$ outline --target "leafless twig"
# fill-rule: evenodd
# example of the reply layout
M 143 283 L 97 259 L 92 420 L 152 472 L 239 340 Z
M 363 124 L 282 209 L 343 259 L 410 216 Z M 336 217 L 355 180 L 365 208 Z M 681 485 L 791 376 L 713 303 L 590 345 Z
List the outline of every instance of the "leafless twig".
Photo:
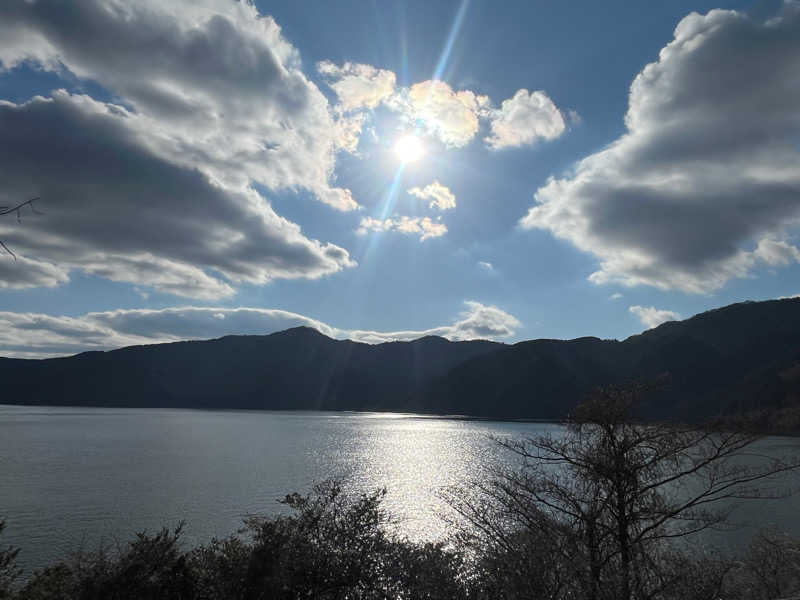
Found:
M 0 206 L 0 217 L 9 214 L 16 213 L 18 222 L 21 222 L 21 210 L 26 206 L 30 207 L 33 214 L 44 214 L 36 209 L 34 202 L 40 198 L 38 197 L 34 197 L 19 204 L 12 207 L 4 206 Z M 16 256 L 5 244 L 1 239 L 0 241 L 0 245 L 7 253 L 13 257 L 15 261 L 18 260 Z

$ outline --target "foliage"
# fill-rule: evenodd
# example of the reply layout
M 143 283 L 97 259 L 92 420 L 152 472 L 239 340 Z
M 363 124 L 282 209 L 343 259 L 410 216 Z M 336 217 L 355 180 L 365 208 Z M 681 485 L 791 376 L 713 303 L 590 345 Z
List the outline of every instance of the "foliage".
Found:
M 389 536 L 384 527 L 388 519 L 379 506 L 386 490 L 352 499 L 344 495 L 340 483 L 330 482 L 316 487 L 311 496 L 289 495 L 283 502 L 295 512 L 289 517 L 251 519 L 246 523 L 255 540 L 247 575 L 247 599 L 283 598 L 358 599 L 397 597 L 430 598 L 459 598 L 460 592 L 456 577 L 458 558 L 447 554 L 441 545 L 416 546 Z
M 20 600 L 80 599 L 85 600 L 119 600 L 136 598 L 146 600 L 191 598 L 193 593 L 193 580 L 186 554 L 181 551 L 178 543 L 182 529 L 182 524 L 173 530 L 165 528 L 153 535 L 139 533 L 134 540 L 112 557 L 103 549 L 93 553 L 78 553 L 69 560 L 50 567 L 36 574 L 20 593 Z
M 728 431 L 671 424 L 636 423 L 631 416 L 644 387 L 600 388 L 570 416 L 566 434 L 500 442 L 523 462 L 519 469 L 495 469 L 490 477 L 477 481 L 469 494 L 461 490 L 449 495 L 450 504 L 466 523 L 462 530 L 475 547 L 486 549 L 480 564 L 483 570 L 505 562 L 513 566 L 512 572 L 493 579 L 533 597 L 623 600 L 672 597 L 686 582 L 679 568 L 672 541 L 709 528 L 727 525 L 732 500 L 783 496 L 776 477 L 800 466 L 798 459 L 770 459 L 750 452 L 759 436 L 745 431 Z M 547 576 L 531 577 L 535 563 L 544 566 Z
M 800 542 L 778 532 L 763 532 L 755 537 L 744 559 L 736 563 L 727 586 L 727 597 L 736 600 L 770 600 L 778 598 L 798 597 L 800 593 Z
M 194 600 L 246 600 L 310 598 L 335 600 L 401 598 L 458 600 L 466 597 L 460 577 L 461 557 L 440 544 L 415 544 L 395 538 L 386 532 L 387 517 L 379 506 L 385 491 L 354 497 L 346 495 L 338 482 L 328 482 L 317 486 L 308 496 L 293 494 L 281 501 L 293 511 L 287 516 L 250 518 L 242 532 L 249 534 L 249 539 L 234 537 L 216 541 L 187 552 L 180 549 L 179 540 L 183 526 L 149 535 L 143 533 L 114 556 L 104 551 L 75 555 L 71 559 L 36 573 L 17 596 L 19 600 L 131 600 L 135 599 Z
M 16 565 L 16 558 L 19 550 L 11 547 L 8 547 L 4 549 L 0 548 L 0 600 L 5 600 L 11 597 L 11 588 L 14 582 L 20 574 L 20 570 Z M 6 527 L 5 521 L 0 520 L 0 535 Z

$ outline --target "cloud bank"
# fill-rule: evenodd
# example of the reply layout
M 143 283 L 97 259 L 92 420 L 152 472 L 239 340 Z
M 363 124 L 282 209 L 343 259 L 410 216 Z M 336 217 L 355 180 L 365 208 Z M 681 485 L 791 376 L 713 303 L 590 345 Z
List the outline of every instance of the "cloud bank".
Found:
M 702 294 L 719 288 L 732 278 L 748 276 L 759 265 L 777 266 L 798 260 L 798 249 L 789 242 L 790 233 L 800 224 L 800 113 L 800 88 L 796 82 L 800 63 L 800 2 L 786 2 L 780 15 L 762 24 L 739 12 L 723 10 L 688 15 L 675 27 L 674 40 L 661 50 L 658 61 L 648 65 L 632 82 L 626 119 L 627 133 L 603 150 L 580 161 L 569 176 L 551 179 L 535 193 L 535 204 L 521 221 L 524 228 L 546 230 L 599 258 L 600 268 L 589 277 L 593 282 L 651 286 Z
M 506 338 L 513 335 L 520 323 L 516 318 L 497 307 L 466 300 L 463 310 L 451 324 L 425 330 L 388 332 L 338 329 L 318 320 L 291 312 L 273 309 L 185 307 L 154 310 L 140 309 L 93 312 L 78 318 L 31 313 L 0 312 L 0 356 L 34 358 L 65 355 L 88 350 L 106 350 L 129 345 L 159 343 L 190 339 L 207 339 L 227 335 L 266 334 L 298 326 L 311 327 L 330 337 L 370 343 L 415 339 L 428 335 L 435 335 L 454 340 Z

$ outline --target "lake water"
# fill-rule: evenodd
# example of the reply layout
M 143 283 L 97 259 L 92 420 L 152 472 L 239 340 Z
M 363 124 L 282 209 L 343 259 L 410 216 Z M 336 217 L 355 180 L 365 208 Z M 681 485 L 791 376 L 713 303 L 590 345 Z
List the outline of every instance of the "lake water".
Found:
M 438 515 L 445 508 L 437 494 L 445 486 L 462 484 L 479 473 L 479 468 L 506 458 L 489 436 L 514 437 L 560 430 L 555 424 L 476 421 L 381 413 L 339 413 L 25 407 L 0 405 L 0 517 L 8 521 L 0 546 L 13 545 L 23 548 L 18 559 L 26 571 L 54 562 L 73 550 L 96 548 L 98 544 L 130 540 L 134 532 L 186 521 L 185 542 L 190 545 L 235 533 L 246 515 L 275 513 L 282 508 L 276 501 L 291 491 L 307 492 L 313 483 L 329 478 L 345 479 L 353 491 L 367 491 L 386 486 L 388 493 L 384 507 L 400 519 L 398 529 L 412 539 L 440 539 L 446 531 Z M 800 536 L 800 496 L 787 500 L 749 503 L 739 518 L 759 527 L 774 526 Z M 768 438 L 760 449 L 774 455 L 800 451 L 800 440 L 793 438 Z M 747 534 L 739 531 L 734 539 L 739 544 Z

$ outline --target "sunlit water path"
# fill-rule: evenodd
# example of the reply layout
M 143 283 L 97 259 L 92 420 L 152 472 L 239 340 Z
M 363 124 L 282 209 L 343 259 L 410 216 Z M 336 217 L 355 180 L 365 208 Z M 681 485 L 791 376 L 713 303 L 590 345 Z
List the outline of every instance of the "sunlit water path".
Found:
M 185 520 L 187 545 L 234 533 L 246 515 L 278 512 L 278 499 L 292 491 L 307 492 L 313 483 L 330 477 L 346 480 L 354 492 L 387 487 L 386 508 L 400 520 L 396 528 L 412 539 L 441 539 L 446 531 L 439 515 L 445 508 L 437 493 L 444 487 L 462 484 L 481 473 L 482 467 L 507 459 L 489 436 L 512 437 L 562 431 L 554 424 L 474 421 L 391 414 L 68 408 L 0 406 L 0 515 L 9 522 L 0 544 L 21 546 L 20 561 L 27 570 L 48 564 L 75 550 L 128 540 L 135 531 L 153 530 Z M 762 526 L 776 526 L 800 535 L 800 498 L 752 505 L 739 513 L 740 519 Z M 800 439 L 770 438 L 761 444 L 770 453 L 800 452 Z M 726 534 L 730 540 L 741 540 L 747 533 Z

